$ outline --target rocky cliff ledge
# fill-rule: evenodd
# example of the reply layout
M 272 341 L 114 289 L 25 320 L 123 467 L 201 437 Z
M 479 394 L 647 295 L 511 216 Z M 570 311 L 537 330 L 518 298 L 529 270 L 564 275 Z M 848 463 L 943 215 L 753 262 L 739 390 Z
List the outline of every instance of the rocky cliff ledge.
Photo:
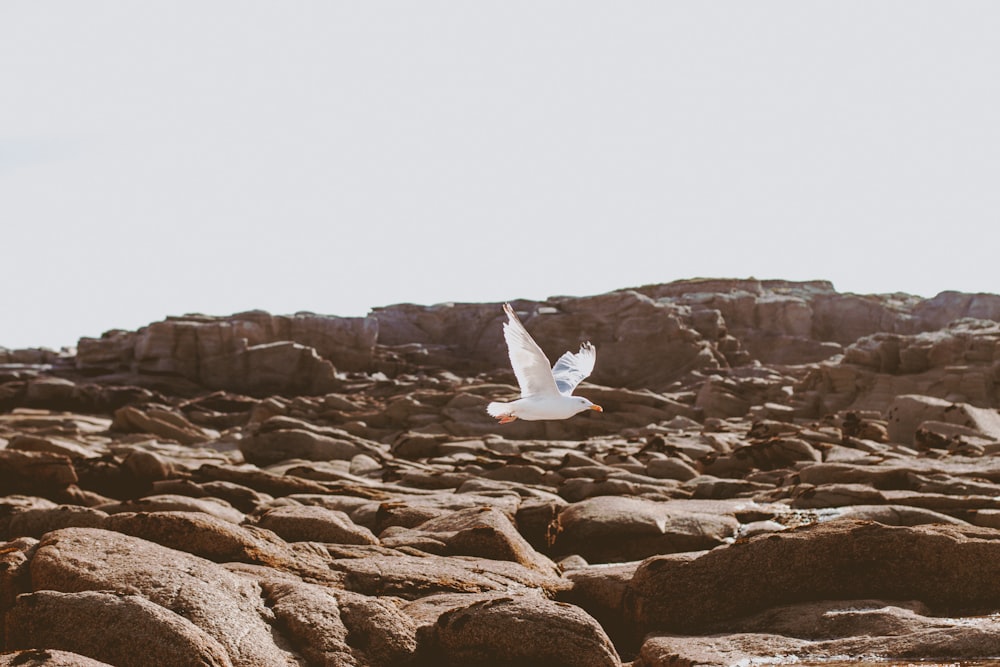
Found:
M 584 297 L 512 302 L 550 359 L 590 339 L 598 348 L 597 368 L 579 390 L 606 410 L 560 422 L 496 424 L 484 413 L 485 403 L 517 393 L 502 341 L 500 304 L 399 305 L 376 309 L 365 318 L 250 312 L 224 317 L 188 315 L 80 341 L 75 351 L 0 350 L 0 665 L 712 665 L 785 657 L 807 660 L 860 655 L 899 659 L 975 659 L 1000 656 L 1000 550 L 1000 295 L 946 292 L 933 297 L 840 294 L 823 281 L 691 280 Z

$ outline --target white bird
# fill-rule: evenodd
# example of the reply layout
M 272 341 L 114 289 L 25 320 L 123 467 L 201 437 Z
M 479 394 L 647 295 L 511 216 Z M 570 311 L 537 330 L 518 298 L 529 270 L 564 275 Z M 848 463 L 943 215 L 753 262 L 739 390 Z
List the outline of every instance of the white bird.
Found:
M 584 342 L 577 353 L 565 352 L 550 370 L 548 359 L 521 323 L 508 302 L 502 307 L 509 320 L 502 325 L 512 367 L 521 391 L 521 398 L 508 403 L 490 402 L 485 410 L 503 424 L 519 419 L 530 420 L 557 420 L 566 419 L 586 410 L 603 411 L 601 407 L 582 397 L 571 395 L 577 385 L 592 372 L 596 359 L 596 350 L 590 342 Z

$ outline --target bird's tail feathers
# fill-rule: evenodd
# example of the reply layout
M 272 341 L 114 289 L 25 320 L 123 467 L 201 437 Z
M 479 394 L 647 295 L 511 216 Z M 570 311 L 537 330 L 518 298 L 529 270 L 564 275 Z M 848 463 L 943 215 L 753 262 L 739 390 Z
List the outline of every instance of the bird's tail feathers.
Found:
M 508 413 L 509 408 L 509 404 L 501 402 L 492 402 L 487 405 L 486 410 L 489 415 L 495 418 Z

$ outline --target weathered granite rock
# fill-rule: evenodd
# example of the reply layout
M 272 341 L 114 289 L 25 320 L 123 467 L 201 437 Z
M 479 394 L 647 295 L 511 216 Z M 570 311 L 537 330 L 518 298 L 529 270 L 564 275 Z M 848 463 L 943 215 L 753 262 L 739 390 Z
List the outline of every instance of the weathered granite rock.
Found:
M 658 554 L 709 549 L 735 537 L 739 522 L 734 518 L 671 508 L 671 503 L 612 496 L 600 496 L 569 505 L 558 515 L 552 552 L 558 555 L 578 554 L 590 562 L 606 562 L 636 560 Z
M 392 599 L 365 596 L 345 591 L 336 592 L 342 620 L 349 631 L 350 642 L 355 654 L 365 657 L 372 665 L 405 665 L 415 656 L 417 649 L 416 628 L 411 618 L 403 613 Z
M 994 440 L 1000 440 L 1000 415 L 996 410 L 980 408 L 963 403 L 956 403 L 921 395 L 902 395 L 894 398 L 887 409 L 888 433 L 890 439 L 895 442 L 912 443 L 919 428 L 926 422 L 942 422 L 966 427 Z
M 396 548 L 411 545 L 416 548 L 442 554 L 474 556 L 496 560 L 509 560 L 551 576 L 558 576 L 557 568 L 553 562 L 535 550 L 519 533 L 511 521 L 498 510 L 486 506 L 452 512 L 426 521 L 411 529 L 399 528 L 381 533 L 381 541 L 383 545 Z
M 639 634 L 655 630 L 686 631 L 702 629 L 712 623 L 794 601 L 861 598 L 871 596 L 888 599 L 919 600 L 938 610 L 980 610 L 1000 607 L 1000 585 L 991 584 L 1000 565 L 993 552 L 1000 550 L 1000 532 L 975 527 L 945 526 L 892 527 L 879 524 L 842 520 L 818 524 L 798 530 L 756 537 L 690 560 L 662 556 L 648 559 L 638 568 L 626 595 L 626 609 Z
M 50 531 L 70 527 L 83 527 L 94 528 L 101 527 L 108 516 L 106 512 L 92 508 L 73 505 L 62 505 L 51 508 L 27 509 L 13 513 L 7 520 L 0 519 L 0 527 L 5 527 L 5 530 L 0 530 L 0 538 L 11 538 L 24 536 L 38 538 Z
M 943 513 L 917 507 L 885 504 L 886 505 L 854 505 L 838 508 L 841 517 L 857 520 L 873 521 L 887 525 L 900 526 L 913 526 L 927 524 L 943 524 L 966 525 L 971 523 Z M 976 525 L 989 525 L 972 521 Z
M 417 620 L 420 644 L 427 647 L 425 657 L 435 664 L 452 666 L 479 665 L 485 666 L 546 665 L 571 667 L 613 667 L 621 664 L 617 651 L 596 621 L 578 608 L 568 604 L 553 602 L 538 595 L 494 593 L 475 595 L 438 595 L 422 598 L 405 606 L 404 610 Z
M 334 459 L 350 459 L 361 452 L 357 445 L 349 441 L 299 429 L 289 429 L 258 433 L 242 439 L 239 444 L 240 450 L 248 462 L 263 466 L 291 459 L 300 459 L 322 461 Z
M 763 662 L 793 659 L 797 662 L 824 662 L 858 656 L 873 660 L 956 660 L 995 655 L 998 647 L 996 619 L 988 617 L 955 619 L 931 616 L 926 607 L 918 603 L 890 603 L 874 600 L 812 602 L 779 607 L 728 623 L 724 630 L 704 636 L 652 635 L 646 639 L 634 664 L 638 667 L 659 667 L 681 663 L 725 666 L 747 662 Z
M 0 485 L 10 493 L 38 491 L 42 493 L 63 489 L 77 482 L 78 477 L 70 459 L 65 455 L 40 452 L 21 451 L 13 449 L 0 449 Z
M 348 631 L 341 618 L 336 597 L 322 586 L 282 581 L 264 584 L 264 590 L 278 626 L 290 637 L 301 653 L 311 664 L 334 665 L 350 665 L 357 664 L 347 642 Z
M 54 453 L 72 458 L 91 458 L 99 456 L 103 453 L 99 449 L 79 440 L 58 436 L 16 435 L 8 442 L 7 449 L 12 450 Z
M 246 525 L 237 525 L 204 512 L 164 511 L 127 512 L 111 515 L 102 522 L 100 527 L 153 542 L 172 549 L 189 553 L 218 563 L 235 562 L 256 563 L 282 569 L 293 569 L 294 556 L 287 544 L 269 531 Z
M 109 514 L 116 514 L 122 512 L 160 512 L 167 511 L 190 512 L 200 512 L 234 523 L 240 523 L 245 519 L 244 515 L 224 501 L 216 498 L 197 498 L 168 494 L 150 495 L 133 501 L 119 502 L 101 505 L 97 508 Z
M 272 508 L 263 513 L 256 522 L 259 527 L 272 531 L 289 542 L 310 541 L 343 544 L 378 544 L 378 539 L 366 528 L 355 524 L 346 513 L 318 506 L 302 505 L 289 505 Z
M 110 591 L 117 594 L 144 598 L 157 607 L 173 613 L 168 618 L 185 619 L 217 642 L 233 664 L 295 665 L 297 661 L 276 644 L 265 619 L 267 613 L 261 600 L 259 588 L 207 560 L 136 538 L 105 530 L 81 528 L 67 528 L 49 533 L 42 538 L 30 561 L 31 583 L 34 592 L 55 591 L 65 593 L 80 593 L 90 591 Z
M 552 594 L 567 586 L 567 582 L 555 576 L 543 574 L 514 562 L 464 556 L 440 556 L 431 554 L 413 555 L 393 550 L 386 549 L 378 551 L 332 551 L 325 563 L 331 572 L 339 573 L 342 586 L 348 590 L 371 596 L 392 596 L 413 599 L 436 593 L 452 592 L 463 593 L 533 589 Z
M 217 431 L 202 428 L 192 423 L 182 414 L 161 407 L 149 406 L 142 408 L 135 406 L 126 406 L 115 411 L 112 429 L 128 432 L 148 433 L 189 445 L 201 443 L 220 437 Z
M 976 406 L 994 408 L 1000 405 L 998 390 L 998 371 L 1000 359 L 1000 324 L 994 321 L 963 320 L 952 323 L 943 329 L 908 335 L 880 333 L 860 340 L 848 348 L 840 363 L 819 366 L 795 387 L 795 400 L 800 413 L 816 416 L 845 409 L 885 410 L 898 395 L 920 395 L 939 398 L 952 403 L 965 402 Z
M 187 316 L 154 323 L 134 333 L 113 331 L 97 339 L 82 338 L 77 347 L 77 365 L 83 369 L 129 370 L 136 372 L 172 373 L 203 384 L 207 387 L 259 393 L 305 390 L 309 392 L 335 386 L 334 366 L 350 370 L 363 370 L 369 367 L 378 331 L 377 322 L 370 318 L 338 318 L 303 313 L 292 316 L 272 316 L 260 310 L 225 317 Z
M 0 546 L 0 637 L 6 637 L 6 622 L 7 612 L 13 607 L 18 596 L 31 591 L 30 570 L 30 560 L 38 546 L 38 540 L 31 538 L 17 538 Z
M 114 667 L 102 662 L 74 653 L 65 651 L 45 649 L 29 649 L 0 655 L 0 667 Z
M 221 643 L 186 618 L 140 596 L 121 593 L 87 591 L 63 593 L 44 590 L 20 596 L 8 615 L 6 645 L 11 649 L 52 648 L 82 654 L 103 662 L 123 667 L 143 667 L 154 664 L 166 667 L 200 665 L 207 667 L 230 667 L 236 665 Z

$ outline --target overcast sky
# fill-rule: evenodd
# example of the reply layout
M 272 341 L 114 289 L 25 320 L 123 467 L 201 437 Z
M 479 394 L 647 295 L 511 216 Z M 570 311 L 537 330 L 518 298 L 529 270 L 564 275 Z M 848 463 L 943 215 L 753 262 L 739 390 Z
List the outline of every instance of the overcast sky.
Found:
M 0 347 L 67 346 L 112 328 L 133 329 L 173 313 L 227 314 L 251 308 L 361 316 L 371 307 L 400 302 L 486 301 L 600 293 L 617 288 L 699 276 L 828 279 L 841 291 L 934 294 L 945 289 L 998 292 L 1000 265 L 1000 3 L 987 1 L 590 2 L 501 1 L 297 2 L 209 1 L 129 2 L 7 0 L 0 4 Z

